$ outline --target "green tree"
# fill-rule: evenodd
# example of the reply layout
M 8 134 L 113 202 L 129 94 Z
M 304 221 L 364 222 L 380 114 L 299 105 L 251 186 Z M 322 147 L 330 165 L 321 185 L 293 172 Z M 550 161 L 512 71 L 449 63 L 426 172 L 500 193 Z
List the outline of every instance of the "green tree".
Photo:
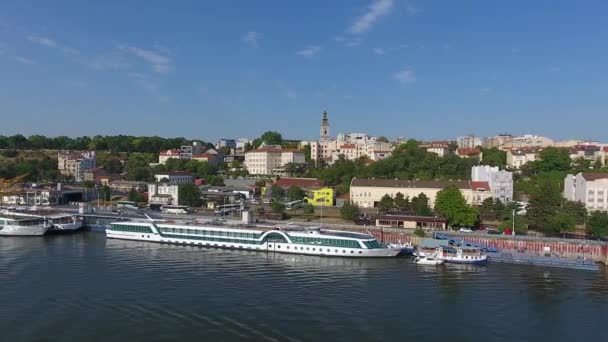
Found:
M 479 215 L 481 220 L 495 220 L 497 217 L 495 210 L 495 203 L 494 198 L 490 197 L 485 199 L 479 207 L 478 210 Z
M 429 200 L 427 196 L 423 193 L 420 193 L 419 195 L 412 198 L 411 203 L 412 209 L 416 215 L 425 216 L 430 216 L 432 213 L 432 211 L 429 204 Z
M 426 232 L 421 228 L 416 228 L 414 231 L 414 235 L 420 237 L 424 237 L 426 236 Z
M 110 188 L 106 185 L 102 185 L 99 191 L 100 199 L 105 201 L 109 201 L 111 198 L 111 192 Z
M 385 194 L 378 203 L 378 207 L 381 213 L 382 212 L 387 212 L 391 211 L 394 207 L 394 203 L 393 199 L 390 195 L 386 194 Z
M 562 211 L 566 213 L 575 219 L 576 224 L 584 224 L 587 216 L 587 210 L 585 206 L 582 202 L 574 201 L 569 201 L 565 200 L 562 205 Z
M 354 221 L 356 219 L 359 214 L 359 208 L 357 205 L 349 203 L 345 203 L 340 209 L 340 214 L 342 219 L 350 221 Z
M 267 191 L 270 191 L 270 196 L 273 200 L 278 201 L 283 200 L 285 197 L 285 191 L 282 187 L 273 184 L 273 185 L 270 186 Z
M 388 138 L 384 136 L 381 136 L 377 138 L 377 141 L 380 142 L 389 143 L 389 139 Z
M 589 233 L 596 237 L 608 237 L 608 213 L 599 211 L 593 211 L 589 216 L 586 223 Z
M 491 148 L 481 148 L 482 156 L 482 160 L 480 164 L 483 165 L 487 165 L 501 167 L 499 168 L 504 169 L 506 165 L 506 152 L 499 149 L 495 147 Z
M 307 204 L 303 206 L 303 210 L 304 214 L 309 215 L 311 215 L 315 213 L 315 209 L 313 205 L 309 204 Z
M 83 182 L 83 186 L 88 189 L 92 189 L 95 185 L 95 182 L 94 181 L 86 180 L 84 181 Z
M 279 201 L 273 200 L 271 204 L 271 211 L 274 213 L 284 213 L 286 208 L 285 204 Z
M 201 193 L 199 187 L 193 183 L 184 183 L 179 186 L 179 201 L 180 205 L 186 205 L 192 207 L 200 207 L 202 204 Z
M 398 211 L 402 212 L 406 212 L 410 211 L 410 203 L 409 198 L 407 198 L 400 192 L 399 192 L 395 195 L 394 202 L 394 206 Z
M 453 186 L 451 186 L 438 191 L 435 202 L 435 210 L 444 217 L 450 226 L 471 226 L 475 224 L 477 220 L 477 212 L 467 204 L 460 190 Z
M 527 224 L 525 218 L 521 216 L 516 216 L 515 221 L 515 230 L 516 234 L 521 234 L 525 235 L 527 232 Z M 513 222 L 512 217 L 501 222 L 498 226 L 498 228 L 500 232 L 504 232 L 508 227 L 509 231 L 513 229 Z
M 260 138 L 254 140 L 253 144 L 256 148 L 260 146 L 263 142 L 267 145 L 281 145 L 283 142 L 282 135 L 279 133 L 275 131 L 267 131 L 262 134 Z
M 551 228 L 550 232 L 555 234 L 560 233 L 570 232 L 574 230 L 576 223 L 575 218 L 569 214 L 564 212 L 557 212 L 555 215 L 549 218 L 549 222 L 550 226 L 547 228 Z
M 128 196 L 128 200 L 136 203 L 143 202 L 143 196 L 133 188 L 132 188 L 129 193 Z
M 299 187 L 295 185 L 291 185 L 293 186 L 289 187 L 286 193 L 286 196 L 290 202 L 291 201 L 302 200 L 305 196 L 306 194 L 304 190 Z

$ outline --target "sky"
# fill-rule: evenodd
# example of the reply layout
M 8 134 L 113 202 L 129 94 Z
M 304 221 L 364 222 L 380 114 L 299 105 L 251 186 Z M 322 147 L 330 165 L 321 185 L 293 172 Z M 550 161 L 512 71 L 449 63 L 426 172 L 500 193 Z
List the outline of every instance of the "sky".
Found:
M 500 133 L 545 135 L 557 139 L 575 138 L 607 141 L 608 75 L 608 2 L 591 0 L 578 2 L 555 0 L 516 1 L 431 0 L 239 1 L 234 0 L 212 1 L 113 1 L 0 1 L 0 136 L 14 133 L 77 136 L 103 134 L 123 134 L 194 138 L 212 141 L 222 138 L 255 137 L 268 130 L 280 131 L 286 139 L 312 139 L 318 137 L 322 111 L 328 111 L 332 135 L 342 132 L 363 132 L 375 135 L 428 139 L 453 138 L 460 135 L 490 136 Z

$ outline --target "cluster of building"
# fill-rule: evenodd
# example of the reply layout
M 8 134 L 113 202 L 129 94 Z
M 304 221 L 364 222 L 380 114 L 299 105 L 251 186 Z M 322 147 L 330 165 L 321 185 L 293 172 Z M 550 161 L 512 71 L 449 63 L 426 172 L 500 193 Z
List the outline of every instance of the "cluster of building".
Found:
M 219 149 L 211 148 L 196 141 L 195 141 L 190 145 L 181 146 L 179 149 L 171 149 L 159 152 L 158 164 L 165 165 L 169 159 L 182 159 L 195 160 L 203 162 L 207 162 L 217 167 L 219 164 L 224 162 L 224 154 Z
M 70 151 L 60 151 L 58 154 L 58 169 L 59 173 L 67 177 L 71 177 L 77 182 L 83 182 L 85 172 L 96 167 L 96 155 L 95 151 L 78 152 Z
M 579 173 L 575 175 L 567 175 L 564 181 L 564 191 L 563 196 L 568 200 L 583 203 L 588 211 L 608 211 L 608 173 Z

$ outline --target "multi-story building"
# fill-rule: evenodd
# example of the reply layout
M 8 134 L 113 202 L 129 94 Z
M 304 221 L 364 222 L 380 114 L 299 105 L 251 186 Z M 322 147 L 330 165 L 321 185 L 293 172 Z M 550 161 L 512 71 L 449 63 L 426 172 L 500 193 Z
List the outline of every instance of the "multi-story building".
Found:
M 606 146 L 603 147 L 598 145 L 588 145 L 577 145 L 570 148 L 570 159 L 575 160 L 581 158 L 588 160 L 592 162 L 599 162 L 603 165 L 606 165 L 606 156 L 608 152 L 608 147 Z
M 156 182 L 166 182 L 179 184 L 186 183 L 192 183 L 194 180 L 193 173 L 186 171 L 172 171 L 170 172 L 160 173 L 154 175 Z
M 513 201 L 513 173 L 504 170 L 500 170 L 498 167 L 493 167 L 486 165 L 472 166 L 471 173 L 471 180 L 477 182 L 488 182 L 493 198 L 505 203 Z
M 172 158 L 181 159 L 191 159 L 194 155 L 198 155 L 204 152 L 209 152 L 206 147 L 199 142 L 195 141 L 190 145 L 185 145 L 180 147 L 180 149 L 172 149 L 159 152 L 159 164 L 165 164 L 167 160 Z
M 133 181 L 121 180 L 109 181 L 109 188 L 113 191 L 127 193 L 133 189 L 141 193 L 147 191 L 147 182 Z
M 567 200 L 580 202 L 584 204 L 589 211 L 608 211 L 608 173 L 579 173 L 575 175 L 570 174 L 566 176 L 564 183 L 564 196 Z
M 456 138 L 456 142 L 458 146 L 458 148 L 463 149 L 469 149 L 476 148 L 482 145 L 482 139 L 473 135 L 469 135 L 465 136 L 460 136 Z
M 231 150 L 233 150 L 237 148 L 237 141 L 234 139 L 229 139 L 221 138 L 216 145 L 216 148 L 220 149 L 221 148 L 227 148 Z
M 526 134 L 526 135 L 515 137 L 509 142 L 507 142 L 500 147 L 500 148 L 504 150 L 515 149 L 538 148 L 542 148 L 549 147 L 554 145 L 554 141 L 551 139 L 546 137 L 535 135 Z
M 498 134 L 498 135 L 484 139 L 483 146 L 489 148 L 497 148 L 501 149 L 504 145 L 513 141 L 513 137 L 511 134 L 503 133 Z
M 179 205 L 179 185 L 175 183 L 170 183 L 163 182 L 159 183 L 148 183 L 148 203 L 151 208 L 155 207 L 159 207 L 165 205 Z
M 423 148 L 427 150 L 427 152 L 431 152 L 436 154 L 441 157 L 443 157 L 449 155 L 451 151 L 450 150 L 450 141 L 429 141 L 431 142 L 426 142 L 419 145 L 419 147 Z
M 259 175 L 263 175 L 284 174 L 284 167 L 288 164 L 305 164 L 305 155 L 303 151 L 296 149 L 283 149 L 278 146 L 271 146 L 250 151 L 245 154 L 245 166 L 250 174 Z
M 375 208 L 383 196 L 388 195 L 394 198 L 397 193 L 401 193 L 407 198 L 412 198 L 424 193 L 429 200 L 429 205 L 433 207 L 437 193 L 447 187 L 454 186 L 460 190 L 468 204 L 475 205 L 480 205 L 487 198 L 492 196 L 488 182 L 462 181 L 463 180 L 451 181 L 417 180 L 381 179 L 362 179 L 352 178 L 350 189 L 350 202 L 364 208 Z
M 517 170 L 527 163 L 538 159 L 538 155 L 542 148 L 522 148 L 518 149 L 507 150 L 506 162 L 508 168 Z
M 354 160 L 365 156 L 374 161 L 383 159 L 389 156 L 395 146 L 387 142 L 379 141 L 376 137 L 363 133 L 353 133 L 339 134 L 336 139 L 330 138 L 329 120 L 328 122 L 327 112 L 324 112 L 320 127 L 320 139 L 317 141 L 302 142 L 302 145 L 310 145 L 311 149 L 311 159 L 317 163 L 321 161 L 328 163 L 332 163 L 342 157 L 348 160 Z
M 58 154 L 58 171 L 65 176 L 73 177 L 76 182 L 82 182 L 84 179 L 84 172 L 92 169 L 96 167 L 96 155 L 95 151 L 78 152 L 68 151 L 60 151 Z

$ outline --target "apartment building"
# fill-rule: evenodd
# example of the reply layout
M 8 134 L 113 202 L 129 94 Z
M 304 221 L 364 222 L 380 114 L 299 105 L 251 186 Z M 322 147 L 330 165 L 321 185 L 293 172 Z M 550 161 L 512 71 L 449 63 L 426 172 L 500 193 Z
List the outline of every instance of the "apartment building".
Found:
M 579 173 L 575 175 L 571 174 L 567 175 L 564 181 L 564 196 L 567 200 L 580 202 L 584 204 L 589 211 L 608 211 L 608 173 Z
M 420 148 L 426 149 L 428 153 L 429 152 L 434 153 L 441 157 L 442 157 L 446 156 L 450 154 L 450 149 L 449 147 L 450 141 L 431 141 L 429 142 L 425 142 L 419 145 Z
M 522 148 L 518 149 L 507 150 L 507 154 L 506 162 L 508 168 L 517 170 L 527 163 L 538 159 L 538 155 L 543 148 Z
M 305 155 L 303 151 L 296 149 L 283 149 L 279 147 L 265 147 L 245 153 L 245 160 L 244 164 L 250 174 L 259 175 L 267 175 L 280 174 L 284 173 L 284 166 L 291 163 L 296 164 L 305 164 Z
M 84 172 L 96 168 L 96 152 L 94 151 L 79 152 L 69 151 L 58 151 L 58 171 L 65 176 L 73 177 L 76 182 L 80 182 L 84 181 Z
M 167 172 L 156 174 L 154 175 L 156 182 L 166 182 L 178 184 L 186 183 L 190 183 L 194 182 L 194 177 L 192 173 L 187 171 L 170 171 L 172 172 Z
M 486 165 L 472 166 L 471 173 L 471 180 L 477 182 L 486 182 L 489 184 L 490 190 L 494 199 L 499 200 L 504 203 L 513 201 L 513 173 L 503 170 L 501 170 L 497 167 L 493 167 Z
M 401 193 L 407 198 L 412 198 L 424 193 L 429 199 L 429 206 L 434 206 L 435 199 L 438 192 L 447 187 L 454 186 L 460 190 L 468 204 L 475 205 L 480 205 L 486 198 L 493 197 L 488 182 L 479 182 L 464 180 L 443 181 L 427 180 L 410 180 L 388 179 L 359 179 L 355 178 L 351 181 L 350 194 L 350 202 L 364 208 L 376 208 L 379 202 L 383 196 L 388 195 L 394 198 L 397 193 Z
M 151 208 L 155 207 L 159 207 L 165 205 L 179 205 L 179 184 L 173 183 L 161 183 L 148 183 L 148 203 Z

